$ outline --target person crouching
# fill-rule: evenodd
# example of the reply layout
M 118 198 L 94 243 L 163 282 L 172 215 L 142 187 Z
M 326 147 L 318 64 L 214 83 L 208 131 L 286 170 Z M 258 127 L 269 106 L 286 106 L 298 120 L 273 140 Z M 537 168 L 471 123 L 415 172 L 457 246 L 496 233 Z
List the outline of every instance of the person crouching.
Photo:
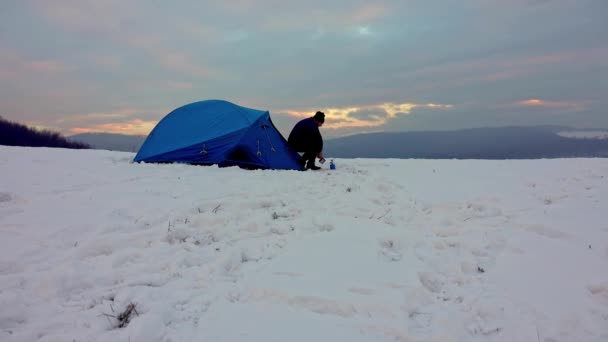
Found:
M 319 129 L 323 124 L 325 119 L 325 114 L 318 110 L 313 117 L 307 118 L 300 121 L 294 126 L 288 138 L 288 145 L 297 152 L 303 152 L 303 154 L 300 158 L 300 164 L 306 169 L 318 170 L 321 168 L 315 165 L 315 158 L 317 157 L 323 161 L 323 140 L 321 135 Z

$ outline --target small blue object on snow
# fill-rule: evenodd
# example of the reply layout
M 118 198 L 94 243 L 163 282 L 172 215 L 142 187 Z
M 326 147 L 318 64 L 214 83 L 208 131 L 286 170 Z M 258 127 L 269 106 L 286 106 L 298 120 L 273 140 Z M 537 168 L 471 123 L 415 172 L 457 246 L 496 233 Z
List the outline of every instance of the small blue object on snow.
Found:
M 334 163 L 333 158 L 330 162 L 330 168 L 331 170 L 335 170 L 336 168 L 335 164 Z

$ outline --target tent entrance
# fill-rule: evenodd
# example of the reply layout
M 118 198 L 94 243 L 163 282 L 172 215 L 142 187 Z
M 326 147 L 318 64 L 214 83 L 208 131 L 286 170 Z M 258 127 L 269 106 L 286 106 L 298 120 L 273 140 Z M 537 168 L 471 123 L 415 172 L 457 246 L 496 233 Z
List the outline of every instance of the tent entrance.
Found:
M 226 155 L 226 161 L 222 162 L 222 166 L 239 166 L 245 169 L 253 169 L 266 168 L 260 164 L 260 160 L 257 156 L 253 155 L 249 148 L 241 145 L 235 148 Z

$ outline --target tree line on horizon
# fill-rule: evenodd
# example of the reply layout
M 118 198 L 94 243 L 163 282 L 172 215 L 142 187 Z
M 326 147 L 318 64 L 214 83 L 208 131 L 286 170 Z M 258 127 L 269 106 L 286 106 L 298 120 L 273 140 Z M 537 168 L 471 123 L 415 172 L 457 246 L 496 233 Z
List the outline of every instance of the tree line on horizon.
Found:
M 60 133 L 44 129 L 42 130 L 26 126 L 26 125 L 7 120 L 0 116 L 0 145 L 15 146 L 40 147 L 51 147 L 77 149 L 90 149 L 91 147 L 87 144 L 79 142 L 74 142 L 61 135 Z

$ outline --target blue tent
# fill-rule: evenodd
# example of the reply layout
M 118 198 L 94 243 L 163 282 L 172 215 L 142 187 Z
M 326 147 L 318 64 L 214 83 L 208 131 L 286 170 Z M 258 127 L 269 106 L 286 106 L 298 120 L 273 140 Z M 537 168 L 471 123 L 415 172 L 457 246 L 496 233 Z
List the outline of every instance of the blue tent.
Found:
M 303 170 L 299 160 L 299 154 L 289 148 L 287 142 L 271 121 L 269 112 L 247 108 L 222 100 L 209 100 L 189 104 L 176 109 L 164 117 L 155 127 L 148 136 L 135 157 L 134 162 L 174 162 L 226 166 L 239 166 L 244 168 L 279 169 Z

